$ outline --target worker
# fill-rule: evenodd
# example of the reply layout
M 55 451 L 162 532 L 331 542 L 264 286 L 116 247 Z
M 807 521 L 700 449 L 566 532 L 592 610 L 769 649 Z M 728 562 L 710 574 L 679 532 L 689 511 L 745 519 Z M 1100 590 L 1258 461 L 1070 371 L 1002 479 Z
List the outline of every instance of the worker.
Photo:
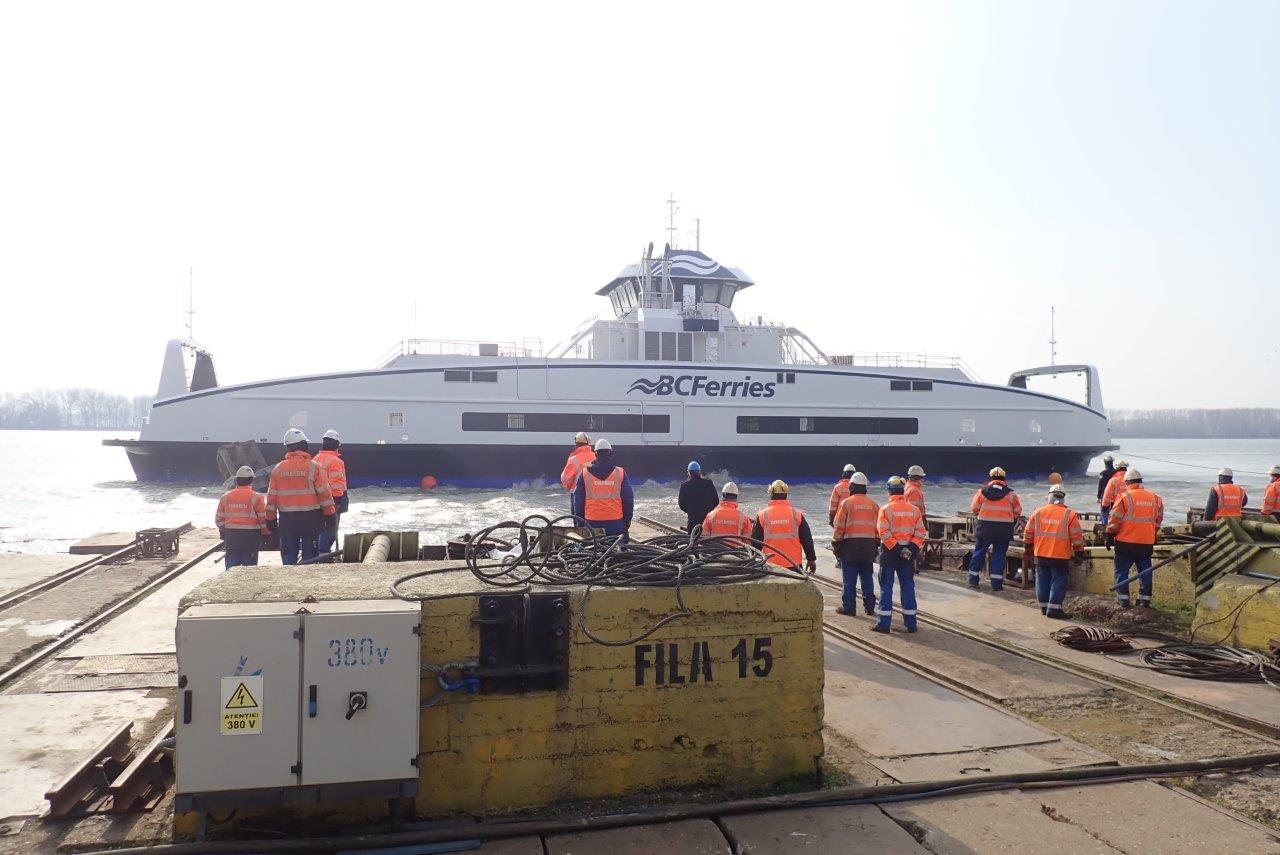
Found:
M 324 528 L 336 526 L 336 511 L 325 469 L 310 456 L 307 436 L 299 428 L 290 428 L 284 435 L 285 457 L 272 469 L 266 500 L 267 524 L 279 533 L 281 560 L 284 565 L 297 564 L 300 552 L 304 564 L 318 556 L 318 538 Z
M 606 438 L 597 439 L 594 447 L 595 459 L 582 470 L 576 485 L 573 498 L 573 513 L 592 527 L 603 529 L 607 535 L 620 535 L 624 545 L 628 542 L 634 507 L 634 499 L 632 487 L 623 468 L 614 462 L 612 445 Z
M 322 437 L 322 448 L 315 456 L 315 460 L 326 472 L 335 507 L 334 521 L 332 526 L 325 528 L 320 534 L 318 544 L 319 552 L 329 552 L 336 542 L 341 516 L 347 512 L 349 505 L 347 490 L 347 482 L 346 465 L 339 450 L 341 443 L 340 435 L 335 429 L 328 429 Z
M 1162 498 L 1143 486 L 1141 473 L 1135 469 L 1128 469 L 1125 474 L 1127 489 L 1117 500 L 1106 528 L 1105 543 L 1108 549 L 1114 549 L 1114 574 L 1117 585 L 1129 577 L 1130 571 L 1135 565 L 1140 574 L 1138 605 L 1150 607 L 1152 591 L 1151 557 L 1164 512 Z M 1118 604 L 1123 608 L 1130 608 L 1130 584 L 1125 584 L 1116 590 Z
M 215 524 L 225 545 L 224 565 L 227 570 L 237 566 L 256 566 L 263 533 L 270 533 L 264 495 L 253 490 L 254 470 L 246 465 L 239 468 L 235 475 L 236 486 L 224 494 L 218 502 L 215 517 Z
M 595 454 L 592 448 L 590 437 L 584 432 L 578 432 L 574 437 L 574 447 L 568 456 L 561 475 L 560 481 L 562 486 L 569 494 L 571 510 L 573 496 L 581 471 L 588 465 L 595 460 Z
M 1098 477 L 1097 494 L 1097 500 L 1100 508 L 1106 487 L 1115 472 L 1114 459 L 1112 454 L 1108 453 L 1103 455 L 1103 467 Z
M 816 570 L 816 553 L 809 524 L 803 513 L 789 503 L 789 486 L 781 480 L 775 480 L 769 487 L 770 504 L 758 514 L 752 530 L 752 539 L 765 553 L 770 564 L 799 572 L 803 560 L 809 572 Z
M 850 495 L 841 502 L 834 520 L 832 546 L 843 575 L 842 605 L 835 610 L 842 615 L 856 615 L 857 587 L 861 587 L 864 614 L 871 615 L 875 610 L 875 596 L 873 582 L 873 567 L 879 542 L 877 528 L 880 507 L 868 494 L 868 479 L 864 473 L 854 472 L 849 480 Z
M 834 526 L 834 520 L 838 509 L 842 501 L 850 495 L 850 480 L 856 469 L 853 464 L 846 464 L 843 468 L 841 476 L 832 489 L 829 499 L 829 525 Z
M 678 502 L 679 509 L 686 513 L 687 521 L 685 531 L 691 531 L 697 526 L 702 524 L 708 514 L 718 506 L 718 496 L 714 483 L 703 475 L 700 464 L 696 461 L 690 461 L 687 467 L 687 478 L 679 487 Z
M 917 607 L 914 579 L 914 563 L 926 537 L 923 515 L 905 498 L 905 480 L 897 475 L 888 480 L 888 503 L 879 510 L 877 521 L 877 532 L 880 543 L 880 596 L 876 611 L 877 621 L 871 630 L 889 634 L 892 617 L 893 591 L 896 575 L 904 625 L 909 633 L 917 632 Z
M 1111 510 L 1116 500 L 1126 489 L 1125 474 L 1129 466 L 1128 461 L 1121 459 L 1116 462 L 1114 471 L 1103 491 L 1101 502 L 1101 521 L 1104 526 L 1107 524 Z
M 1015 525 L 1023 510 L 1019 497 L 1007 484 L 1005 469 L 995 466 L 989 473 L 990 481 L 974 495 L 971 504 L 971 512 L 977 516 L 975 531 L 975 544 L 969 567 L 969 585 L 975 588 L 979 587 L 982 569 L 990 547 L 989 579 L 992 591 L 1000 591 L 1003 586 L 1007 550 L 1012 539 Z
M 702 535 L 709 537 L 726 537 L 741 538 L 731 542 L 744 544 L 750 539 L 753 526 L 751 517 L 741 510 L 738 502 L 739 494 L 738 484 L 727 481 L 722 490 L 722 499 L 718 505 L 706 515 L 702 523 Z
M 1218 471 L 1218 483 L 1212 488 L 1205 506 L 1205 520 L 1209 521 L 1225 517 L 1241 517 L 1249 499 L 1243 488 L 1233 483 L 1233 470 L 1225 467 Z
M 1023 533 L 1024 546 L 1024 567 L 1030 557 L 1034 558 L 1036 595 L 1042 614 L 1055 619 L 1066 618 L 1063 608 L 1070 562 L 1073 557 L 1082 558 L 1085 544 L 1079 514 L 1065 506 L 1066 491 L 1061 483 L 1055 483 L 1049 489 L 1046 504 L 1034 510 L 1028 518 Z
M 1280 465 L 1270 467 L 1269 471 L 1270 481 L 1265 490 L 1261 511 L 1264 515 L 1269 514 L 1278 522 L 1280 522 Z
M 908 469 L 904 496 L 920 511 L 922 518 L 926 515 L 925 495 L 923 489 L 923 480 L 927 474 L 920 465 L 913 465 Z

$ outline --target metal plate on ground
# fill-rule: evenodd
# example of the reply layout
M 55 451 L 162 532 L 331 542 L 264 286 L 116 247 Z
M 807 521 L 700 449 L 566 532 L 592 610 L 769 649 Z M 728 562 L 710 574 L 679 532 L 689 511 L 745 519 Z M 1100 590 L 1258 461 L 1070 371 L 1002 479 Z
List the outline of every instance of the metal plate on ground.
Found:
M 41 685 L 41 690 L 48 693 L 160 688 L 177 688 L 177 671 L 166 672 L 131 674 L 79 674 L 67 673 L 53 676 Z
M 1000 748 L 977 751 L 886 759 L 880 758 L 866 758 L 868 762 L 902 783 L 945 780 L 974 776 L 1044 771 L 1055 768 L 1070 768 L 1097 764 L 1106 760 L 1080 751 L 1071 763 L 1059 764 L 1032 754 L 1020 748 Z
M 176 656 L 171 654 L 143 654 L 141 655 L 110 655 L 86 656 L 80 659 L 67 669 L 67 673 L 100 675 L 115 674 L 140 674 L 170 672 L 176 672 Z

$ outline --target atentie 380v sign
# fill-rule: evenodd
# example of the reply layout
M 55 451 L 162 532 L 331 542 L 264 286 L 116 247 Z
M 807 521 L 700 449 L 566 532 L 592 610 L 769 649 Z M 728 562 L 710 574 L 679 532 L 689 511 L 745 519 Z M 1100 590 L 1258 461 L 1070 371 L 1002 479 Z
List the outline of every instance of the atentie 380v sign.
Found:
M 776 381 L 754 381 L 748 374 L 743 380 L 713 380 L 704 375 L 673 375 L 663 374 L 653 381 L 643 377 L 633 381 L 628 391 L 657 396 L 704 397 L 770 398 L 775 395 Z

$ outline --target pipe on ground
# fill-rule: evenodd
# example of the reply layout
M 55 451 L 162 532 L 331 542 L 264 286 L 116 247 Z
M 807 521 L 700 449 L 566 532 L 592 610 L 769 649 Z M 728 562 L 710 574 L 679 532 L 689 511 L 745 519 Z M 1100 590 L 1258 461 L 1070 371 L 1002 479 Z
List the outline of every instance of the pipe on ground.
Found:
M 370 543 L 362 559 L 362 563 L 383 563 L 388 562 L 391 548 L 391 539 L 389 535 L 385 534 L 379 534 L 374 537 Z

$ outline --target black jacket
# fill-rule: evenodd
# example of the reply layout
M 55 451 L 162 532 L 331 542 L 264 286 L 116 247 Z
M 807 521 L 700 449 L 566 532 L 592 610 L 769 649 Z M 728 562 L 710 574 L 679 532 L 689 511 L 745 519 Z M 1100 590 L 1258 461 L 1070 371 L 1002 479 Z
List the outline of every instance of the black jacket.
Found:
M 975 536 L 994 541 L 1010 541 L 1013 537 L 1013 533 L 1016 522 L 1006 522 L 990 520 L 976 520 Z M 984 498 L 994 501 L 1000 500 L 1014 491 L 1004 482 L 992 480 L 981 491 Z
M 1108 483 L 1116 471 L 1111 464 L 1105 464 L 1099 476 L 1097 491 L 1097 499 L 1101 501 Z
M 707 514 L 719 505 L 719 497 L 715 484 L 708 478 L 700 476 L 689 478 L 680 485 L 678 502 L 679 508 L 687 514 L 687 531 L 697 526 L 702 524 Z

